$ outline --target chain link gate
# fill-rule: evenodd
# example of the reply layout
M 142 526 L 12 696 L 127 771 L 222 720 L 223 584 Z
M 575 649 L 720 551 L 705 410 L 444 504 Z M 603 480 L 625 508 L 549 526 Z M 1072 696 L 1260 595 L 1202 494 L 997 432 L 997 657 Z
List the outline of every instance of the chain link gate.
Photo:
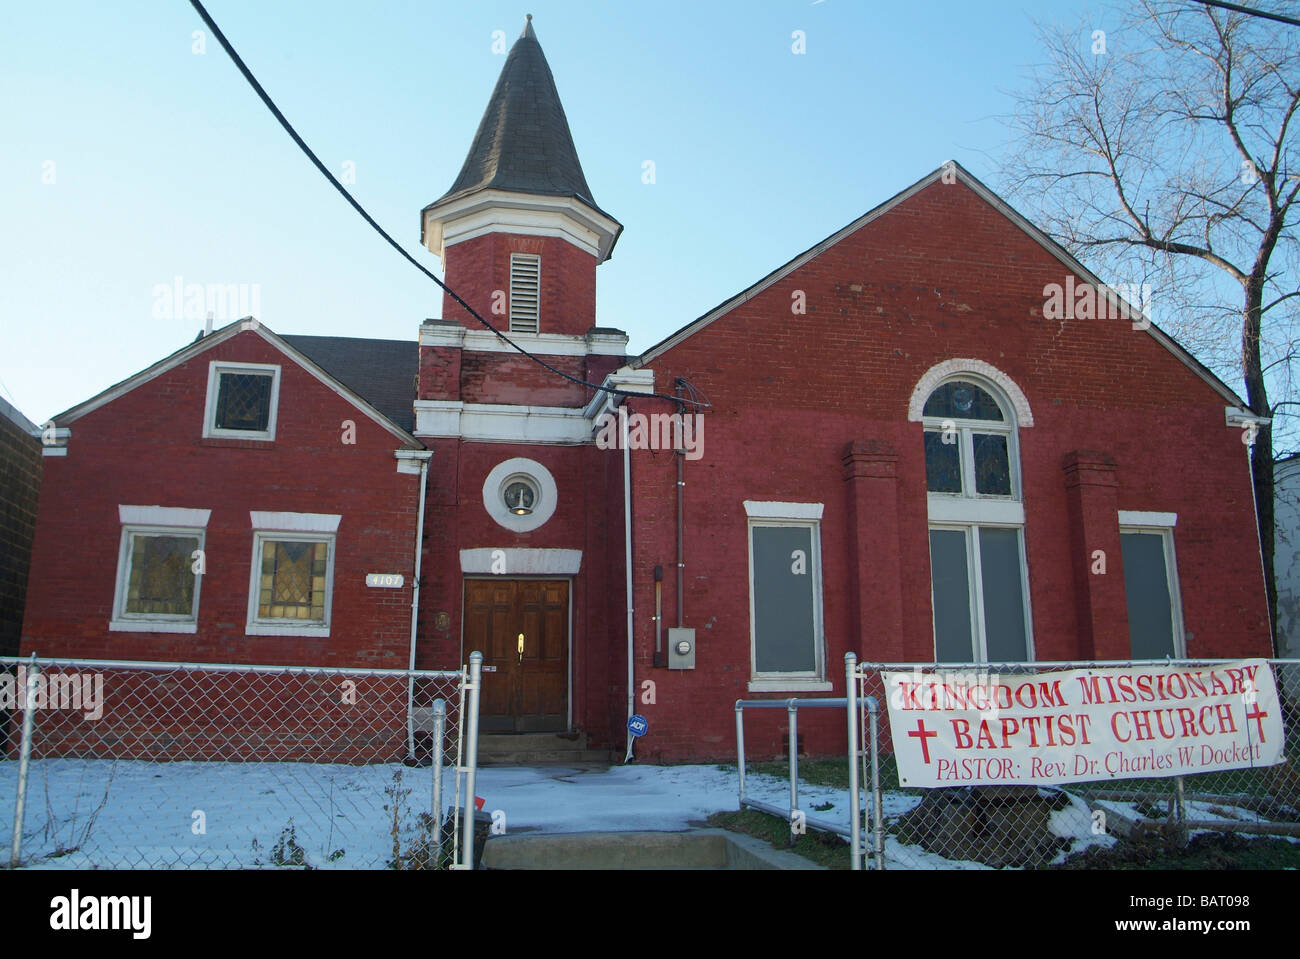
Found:
M 0 857 L 12 867 L 135 868 L 473 868 L 476 751 L 482 654 L 475 652 L 460 671 L 397 670 L 0 657 L 0 798 L 0 843 Z
M 1160 777 L 1102 778 L 1051 786 L 961 786 L 925 789 L 901 784 L 893 752 L 883 672 L 978 674 L 984 676 L 1045 676 L 1066 670 L 1127 667 L 1168 667 L 1211 668 L 1239 662 L 1235 660 L 1090 661 L 972 664 L 858 663 L 853 653 L 845 656 L 849 721 L 852 869 L 874 862 L 875 868 L 973 868 L 1032 867 L 1053 864 L 1092 845 L 1162 836 L 1184 844 L 1197 833 L 1223 833 L 1300 840 L 1300 660 L 1269 659 L 1282 713 L 1284 760 L 1279 764 Z M 952 803 L 938 814 L 945 817 L 946 838 L 936 839 L 933 822 L 918 814 L 929 793 L 952 795 Z M 1006 816 L 1004 810 L 1019 804 L 1021 813 Z M 862 788 L 868 793 L 864 811 Z

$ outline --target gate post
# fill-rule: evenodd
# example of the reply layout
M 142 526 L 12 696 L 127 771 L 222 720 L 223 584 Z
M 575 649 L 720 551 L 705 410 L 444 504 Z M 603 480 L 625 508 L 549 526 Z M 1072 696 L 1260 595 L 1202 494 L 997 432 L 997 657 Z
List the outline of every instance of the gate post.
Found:
M 10 860 L 10 868 L 17 868 L 20 860 L 26 793 L 32 738 L 32 731 L 34 715 L 32 705 L 36 690 L 36 682 L 39 672 L 33 653 L 31 662 L 27 669 L 24 686 L 24 704 L 18 775 Z
M 851 651 L 845 654 L 848 732 L 849 786 L 851 801 L 850 843 L 851 847 L 851 870 L 861 870 L 861 811 L 858 756 L 859 748 L 858 737 L 856 668 L 857 664 L 856 654 Z
M 469 694 L 466 714 L 463 718 L 463 729 L 466 740 L 465 749 L 465 760 L 467 792 L 464 801 L 464 811 L 465 819 L 463 824 L 464 868 L 473 870 L 475 850 L 474 844 L 476 799 L 475 793 L 481 681 L 483 654 L 477 650 L 470 654 L 470 678 L 466 688 Z

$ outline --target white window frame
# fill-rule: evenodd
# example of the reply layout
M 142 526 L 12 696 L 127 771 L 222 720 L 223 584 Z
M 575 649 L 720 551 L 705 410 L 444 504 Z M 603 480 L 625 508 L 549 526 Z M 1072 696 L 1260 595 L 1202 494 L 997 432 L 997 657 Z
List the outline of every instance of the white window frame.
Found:
M 540 254 L 520 253 L 510 253 L 510 273 L 509 314 L 509 332 L 532 333 L 540 333 L 541 293 L 541 258 Z M 514 283 L 516 263 L 522 264 L 527 261 L 535 266 L 536 286 L 531 324 L 521 320 L 521 324 L 516 326 L 515 289 Z
M 1120 511 L 1119 534 L 1139 533 L 1160 535 L 1163 541 L 1167 584 L 1172 607 L 1171 617 L 1174 633 L 1173 659 L 1187 658 L 1183 605 L 1178 575 L 1174 538 L 1176 513 L 1128 513 Z
M 950 373 L 932 385 L 925 397 L 918 397 L 921 410 L 935 391 L 952 382 L 968 382 L 987 392 L 997 404 L 1003 415 L 1002 421 L 922 416 L 923 433 L 943 432 L 943 423 L 950 419 L 958 437 L 962 489 L 961 493 L 931 492 L 928 488 L 928 470 L 925 474 L 928 510 L 927 549 L 929 545 L 929 530 L 955 530 L 965 532 L 972 622 L 972 653 L 977 656 L 976 662 L 987 662 L 987 644 L 978 530 L 985 528 L 1014 529 L 1018 535 L 1027 663 L 1036 659 L 1031 603 L 1019 441 L 1020 424 L 1015 404 L 1003 386 L 977 373 L 959 369 Z M 982 494 L 977 492 L 973 439 L 976 432 L 1007 436 L 1010 494 Z M 932 624 L 935 599 L 932 572 L 931 576 Z M 933 648 L 937 663 L 937 634 L 933 634 Z
M 195 537 L 198 541 L 198 550 L 205 551 L 205 528 L 190 526 L 172 526 L 138 523 L 124 523 L 121 532 L 113 608 L 109 626 L 110 631 L 196 634 L 203 574 L 196 572 L 191 614 L 128 613 L 126 608 L 133 551 L 132 544 L 135 536 Z
M 750 679 L 747 689 L 752 692 L 811 691 L 831 691 L 834 685 L 826 677 L 826 641 L 824 627 L 822 566 L 820 532 L 824 504 L 787 503 L 744 501 L 747 517 L 747 538 L 750 638 Z M 813 636 L 815 667 L 812 671 L 788 672 L 757 672 L 757 627 L 755 609 L 754 529 L 769 527 L 790 527 L 810 529 L 810 554 L 808 558 L 813 592 Z
M 328 637 L 331 629 L 334 573 L 337 538 L 335 533 L 270 530 L 255 530 L 250 568 L 248 614 L 245 634 L 252 636 L 295 636 Z M 263 545 L 268 542 L 326 542 L 329 546 L 326 570 L 326 580 L 323 622 L 311 620 L 290 620 L 275 618 L 261 619 L 258 614 Z
M 1019 524 L 930 522 L 929 531 L 940 530 L 965 532 L 968 577 L 969 607 L 972 618 L 972 652 L 976 663 L 989 663 L 984 609 L 982 571 L 978 531 L 982 529 L 1009 529 L 1018 532 L 1021 586 L 1026 645 L 1026 662 L 1036 662 L 1027 563 L 1027 552 L 1024 527 Z M 937 658 L 937 634 L 933 637 L 935 661 L 939 662 Z M 935 601 L 932 574 L 931 583 L 932 608 Z
M 209 374 L 202 437 L 209 438 L 236 439 L 271 442 L 275 440 L 276 435 L 281 366 L 273 364 L 262 364 L 214 360 L 209 363 Z M 254 373 L 269 374 L 272 378 L 267 427 L 265 431 L 234 430 L 217 428 L 215 422 L 221 373 Z

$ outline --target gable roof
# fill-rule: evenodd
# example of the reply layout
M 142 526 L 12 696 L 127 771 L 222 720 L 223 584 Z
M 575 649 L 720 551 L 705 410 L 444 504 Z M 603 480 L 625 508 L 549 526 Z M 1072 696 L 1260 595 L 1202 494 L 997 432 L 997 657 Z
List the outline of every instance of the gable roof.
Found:
M 530 14 L 520 37 L 512 47 L 488 103 L 462 169 L 450 190 L 431 206 L 435 206 L 472 193 L 492 189 L 528 194 L 575 197 L 607 217 L 595 202 L 580 163 L 561 101 L 550 69 L 532 27 Z
M 957 162 L 949 161 L 936 170 L 773 271 L 751 286 L 725 301 L 651 347 L 629 364 L 635 368 L 642 368 L 686 339 L 780 281 L 832 246 L 939 180 L 946 171 L 954 172 L 959 180 L 1063 264 L 1066 268 L 1100 289 L 1111 289 L 1076 258 L 997 195 Z M 1249 409 L 1245 401 L 1216 375 L 1169 335 L 1151 323 L 1145 331 L 1223 397 L 1225 401 L 1244 410 Z M 1142 312 L 1117 294 L 1117 299 L 1137 317 Z
M 414 341 L 285 334 L 282 339 L 366 400 L 393 422 L 409 432 L 415 427 L 414 402 L 416 398 L 416 379 L 419 368 L 419 343 Z
M 405 446 L 412 448 L 424 448 L 423 444 L 367 398 L 299 349 L 261 323 L 250 317 L 232 323 L 183 347 L 144 370 L 112 386 L 91 398 L 53 417 L 53 422 L 60 427 L 64 427 L 80 418 L 247 330 L 256 333 L 322 383 L 349 402 L 370 419 L 391 433 Z M 328 354 L 337 364 L 351 371 L 363 367 L 361 363 L 349 364 L 337 358 L 338 350 L 313 344 L 322 355 Z M 351 340 L 339 337 L 302 337 L 307 340 Z M 415 395 L 413 375 L 407 378 L 412 399 Z M 395 341 L 352 340 L 356 343 L 374 342 L 390 343 Z M 418 345 L 413 343 L 409 346 L 416 352 L 418 366 Z M 393 397 L 387 392 L 385 403 Z

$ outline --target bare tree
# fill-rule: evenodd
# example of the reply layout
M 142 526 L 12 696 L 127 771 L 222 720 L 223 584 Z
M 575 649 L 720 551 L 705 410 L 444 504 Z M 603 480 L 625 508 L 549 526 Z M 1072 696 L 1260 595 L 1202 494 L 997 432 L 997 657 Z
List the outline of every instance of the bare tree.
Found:
M 1120 26 L 1103 32 L 1095 22 L 1075 29 L 1038 25 L 1046 60 L 1017 99 L 1017 110 L 1011 121 L 1020 138 L 1003 165 L 1004 186 L 1043 228 L 1102 276 L 1129 282 L 1152 282 L 1156 322 L 1225 379 L 1243 383 L 1250 410 L 1271 422 L 1260 424 L 1250 455 L 1271 620 L 1276 626 L 1276 588 L 1274 576 L 1274 461 L 1300 434 L 1292 377 L 1300 346 L 1296 328 L 1300 304 L 1296 198 L 1300 190 L 1300 29 L 1240 12 L 1212 8 L 1192 0 L 1137 0 L 1111 14 Z M 1255 0 L 1257 8 L 1270 11 L 1269 0 Z

